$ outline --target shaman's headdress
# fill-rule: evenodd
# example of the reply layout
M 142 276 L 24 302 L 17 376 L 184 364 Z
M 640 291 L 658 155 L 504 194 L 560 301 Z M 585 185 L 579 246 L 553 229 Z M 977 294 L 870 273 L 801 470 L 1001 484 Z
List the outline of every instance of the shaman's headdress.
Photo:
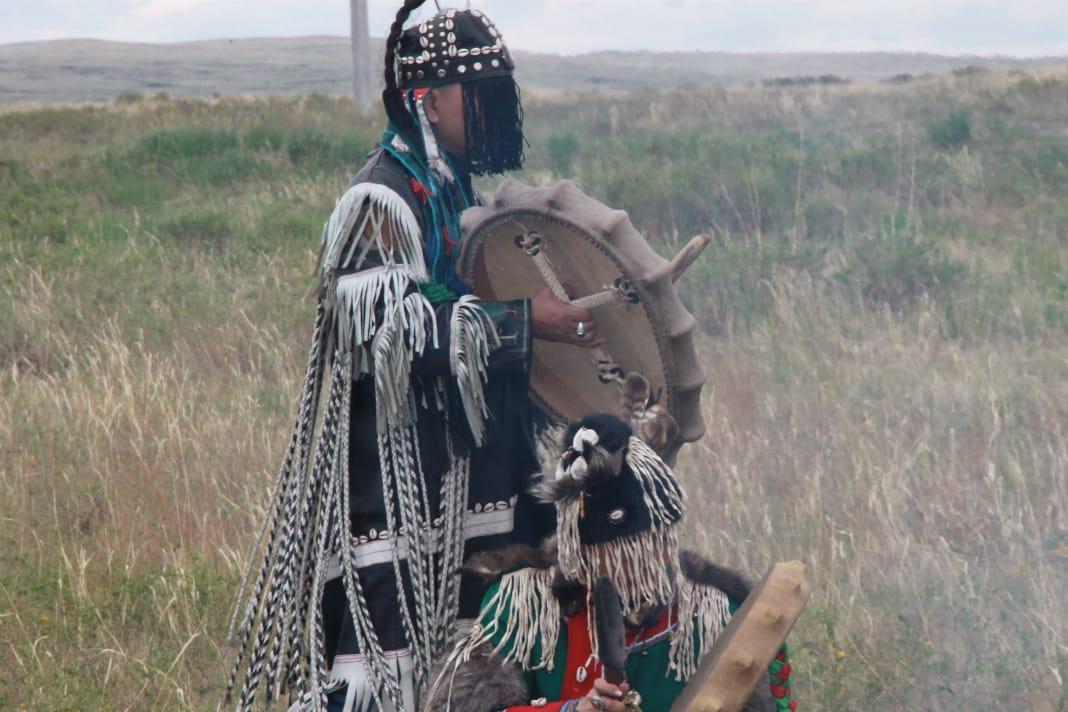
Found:
M 519 89 L 512 76 L 515 65 L 499 31 L 487 16 L 479 10 L 448 9 L 407 29 L 403 25 L 426 0 L 407 0 L 397 15 L 387 40 L 383 99 L 388 117 L 403 140 L 411 146 L 422 145 L 430 168 L 447 174 L 432 128 L 422 108 L 422 98 L 426 90 L 458 82 L 463 87 L 468 170 L 477 176 L 522 168 L 524 147 L 523 112 Z

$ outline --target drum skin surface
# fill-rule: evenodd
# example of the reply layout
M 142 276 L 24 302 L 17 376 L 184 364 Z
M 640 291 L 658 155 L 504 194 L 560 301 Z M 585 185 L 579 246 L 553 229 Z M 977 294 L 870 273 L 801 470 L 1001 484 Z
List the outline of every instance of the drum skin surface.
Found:
M 530 254 L 533 234 L 536 247 L 573 300 L 610 291 L 615 298 L 591 309 L 605 344 L 598 350 L 540 340 L 534 342 L 531 389 L 535 401 L 550 415 L 569 422 L 592 412 L 617 412 L 620 406 L 620 378 L 633 371 L 643 374 L 651 383 L 653 393 L 679 423 L 679 438 L 672 449 L 697 440 L 706 432 L 700 409 L 700 392 L 707 378 L 696 352 L 693 335 L 697 322 L 682 304 L 673 285 L 669 262 L 654 252 L 623 211 L 613 210 L 583 193 L 569 181 L 536 189 L 510 179 L 500 186 L 491 205 L 469 209 L 462 217 L 463 239 L 458 265 L 459 275 L 481 299 L 502 301 L 529 297 L 547 284 L 544 274 Z

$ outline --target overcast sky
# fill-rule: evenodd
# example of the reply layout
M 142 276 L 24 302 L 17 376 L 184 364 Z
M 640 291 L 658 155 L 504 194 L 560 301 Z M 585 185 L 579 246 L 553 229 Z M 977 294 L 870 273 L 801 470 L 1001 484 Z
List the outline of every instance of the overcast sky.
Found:
M 610 49 L 765 51 L 778 52 L 880 50 L 1016 56 L 1068 55 L 1068 0 L 473 0 L 473 5 L 489 12 L 513 48 L 563 53 Z M 0 0 L 0 43 L 74 37 L 89 37 L 127 41 L 166 42 L 214 38 L 347 34 L 349 0 Z M 401 0 L 370 0 L 372 34 L 384 35 Z M 467 0 L 455 0 L 441 5 L 463 6 Z

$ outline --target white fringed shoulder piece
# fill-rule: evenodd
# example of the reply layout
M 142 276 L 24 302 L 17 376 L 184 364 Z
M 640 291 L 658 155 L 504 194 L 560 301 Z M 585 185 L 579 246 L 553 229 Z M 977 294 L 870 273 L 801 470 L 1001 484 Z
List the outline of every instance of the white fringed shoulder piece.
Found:
M 323 229 L 321 239 L 321 254 L 318 272 L 320 279 L 324 281 L 341 269 L 360 267 L 372 247 L 377 248 L 385 265 L 401 265 L 408 268 L 417 281 L 424 282 L 430 278 L 423 256 L 421 231 L 416 217 L 407 203 L 398 193 L 383 184 L 359 183 L 350 188 L 338 201 Z M 384 233 L 388 230 L 390 240 L 387 246 Z

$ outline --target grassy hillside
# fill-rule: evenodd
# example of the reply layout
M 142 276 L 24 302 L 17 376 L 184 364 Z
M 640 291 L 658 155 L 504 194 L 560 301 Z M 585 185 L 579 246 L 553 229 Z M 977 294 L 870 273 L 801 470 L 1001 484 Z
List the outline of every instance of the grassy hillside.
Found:
M 124 93 L 137 92 L 150 95 L 160 92 L 186 96 L 239 95 L 347 94 L 351 92 L 351 52 L 348 37 L 315 37 L 232 39 L 156 44 L 77 39 L 0 45 L 0 102 L 111 101 Z M 1025 59 L 898 53 L 769 53 L 681 52 L 667 53 L 608 51 L 574 56 L 517 52 L 518 74 L 525 88 L 541 92 L 669 90 L 692 86 L 730 85 L 804 77 L 828 77 L 850 80 L 876 80 L 961 71 L 1032 71 L 1068 67 L 1068 57 Z M 374 39 L 372 53 L 380 67 L 383 55 L 382 40 Z
M 758 574 L 777 559 L 802 558 L 813 564 L 817 594 L 793 636 L 798 693 L 806 709 L 1068 709 L 1068 269 L 1068 76 L 967 75 L 902 84 L 724 89 L 620 96 L 595 102 L 569 97 L 531 102 L 528 182 L 574 177 L 588 192 L 628 211 L 653 244 L 665 252 L 702 230 L 716 238 L 682 287 L 703 328 L 701 350 L 710 376 L 705 404 L 710 435 L 685 453 L 679 469 L 691 493 L 690 540 L 720 561 Z M 0 709 L 211 709 L 220 695 L 228 606 L 290 424 L 310 325 L 312 272 L 319 226 L 381 129 L 378 117 L 359 116 L 342 100 L 314 97 L 249 100 L 132 100 L 105 106 L 0 112 L 0 649 Z

